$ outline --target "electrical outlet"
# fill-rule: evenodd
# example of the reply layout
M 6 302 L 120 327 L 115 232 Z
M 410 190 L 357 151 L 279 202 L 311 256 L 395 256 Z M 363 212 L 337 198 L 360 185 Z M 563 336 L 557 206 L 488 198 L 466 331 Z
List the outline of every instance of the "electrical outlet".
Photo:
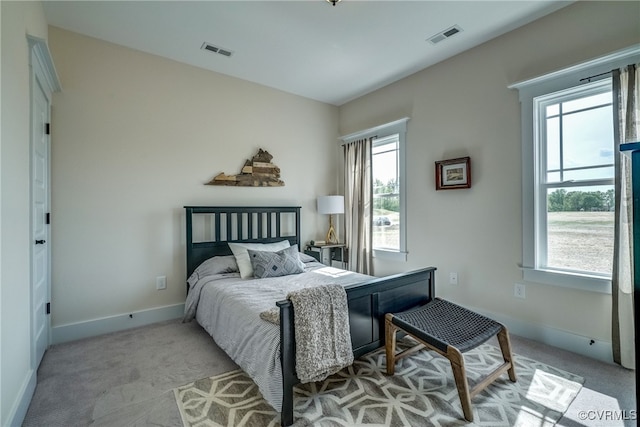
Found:
M 516 283 L 514 286 L 514 297 L 524 299 L 526 298 L 525 287 L 525 285 L 520 283 Z
M 456 272 L 450 272 L 449 275 L 449 283 L 452 285 L 457 285 L 458 283 L 458 273 Z
M 162 290 L 166 289 L 167 285 L 166 276 L 158 276 L 156 279 L 156 289 L 158 290 Z

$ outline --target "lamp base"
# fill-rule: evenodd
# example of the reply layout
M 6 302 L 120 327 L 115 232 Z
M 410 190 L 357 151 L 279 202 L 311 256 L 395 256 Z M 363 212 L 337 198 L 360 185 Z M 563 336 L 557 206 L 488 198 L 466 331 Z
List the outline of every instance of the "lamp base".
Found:
M 326 240 L 327 244 L 339 244 L 338 239 L 334 228 L 332 219 L 332 215 L 329 216 L 330 221 L 329 225 L 329 229 L 327 233 Z

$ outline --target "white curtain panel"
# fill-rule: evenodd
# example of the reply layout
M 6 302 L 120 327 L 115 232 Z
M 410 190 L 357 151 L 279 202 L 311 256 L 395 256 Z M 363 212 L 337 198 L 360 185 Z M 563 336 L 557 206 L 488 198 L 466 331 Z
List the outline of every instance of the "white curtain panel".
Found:
M 372 248 L 372 193 L 371 160 L 371 139 L 361 139 L 344 145 L 344 154 L 345 174 L 344 178 L 345 196 L 345 225 L 346 243 L 349 250 L 349 269 L 364 274 L 373 275 Z
M 629 369 L 635 369 L 634 306 L 633 298 L 634 286 L 633 255 L 633 211 L 631 161 L 628 155 L 620 154 L 616 158 L 616 212 L 614 246 L 614 264 L 612 278 L 612 333 L 613 355 L 615 362 Z M 639 142 L 640 118 L 640 78 L 637 64 L 613 71 L 613 79 L 614 119 L 617 124 L 614 128 L 617 144 Z

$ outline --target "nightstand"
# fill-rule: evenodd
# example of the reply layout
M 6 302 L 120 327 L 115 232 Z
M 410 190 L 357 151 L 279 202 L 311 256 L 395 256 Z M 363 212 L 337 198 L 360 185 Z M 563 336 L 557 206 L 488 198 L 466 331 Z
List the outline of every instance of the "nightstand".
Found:
M 347 249 L 345 244 L 327 244 L 325 245 L 308 245 L 305 249 L 304 253 L 314 257 L 320 262 L 328 266 L 332 266 L 332 262 L 335 261 L 341 263 L 341 268 L 346 269 L 348 264 L 347 253 Z

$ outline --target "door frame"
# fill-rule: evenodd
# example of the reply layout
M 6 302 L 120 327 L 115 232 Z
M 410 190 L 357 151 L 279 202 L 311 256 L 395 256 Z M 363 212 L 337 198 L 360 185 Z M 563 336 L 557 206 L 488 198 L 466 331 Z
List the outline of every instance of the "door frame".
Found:
M 32 192 L 33 178 L 33 154 L 34 140 L 33 127 L 35 118 L 34 113 L 34 99 L 36 87 L 40 86 L 44 90 L 48 106 L 47 116 L 50 124 L 51 118 L 52 93 L 60 91 L 61 87 L 46 40 L 27 35 L 29 47 L 30 99 L 30 144 L 29 148 L 30 168 L 30 199 L 30 225 L 29 233 L 30 241 L 30 306 L 31 325 L 30 329 L 31 365 L 36 371 L 39 363 L 36 359 L 35 324 L 33 269 L 34 265 L 33 246 L 33 196 Z M 47 265 L 46 278 L 47 286 L 47 301 L 51 302 L 51 229 L 47 227 L 46 237 Z M 50 213 L 51 207 L 51 137 L 49 133 L 47 148 L 47 198 L 48 210 Z M 47 340 L 47 348 L 51 343 L 51 325 L 50 316 L 47 316 L 46 326 Z

